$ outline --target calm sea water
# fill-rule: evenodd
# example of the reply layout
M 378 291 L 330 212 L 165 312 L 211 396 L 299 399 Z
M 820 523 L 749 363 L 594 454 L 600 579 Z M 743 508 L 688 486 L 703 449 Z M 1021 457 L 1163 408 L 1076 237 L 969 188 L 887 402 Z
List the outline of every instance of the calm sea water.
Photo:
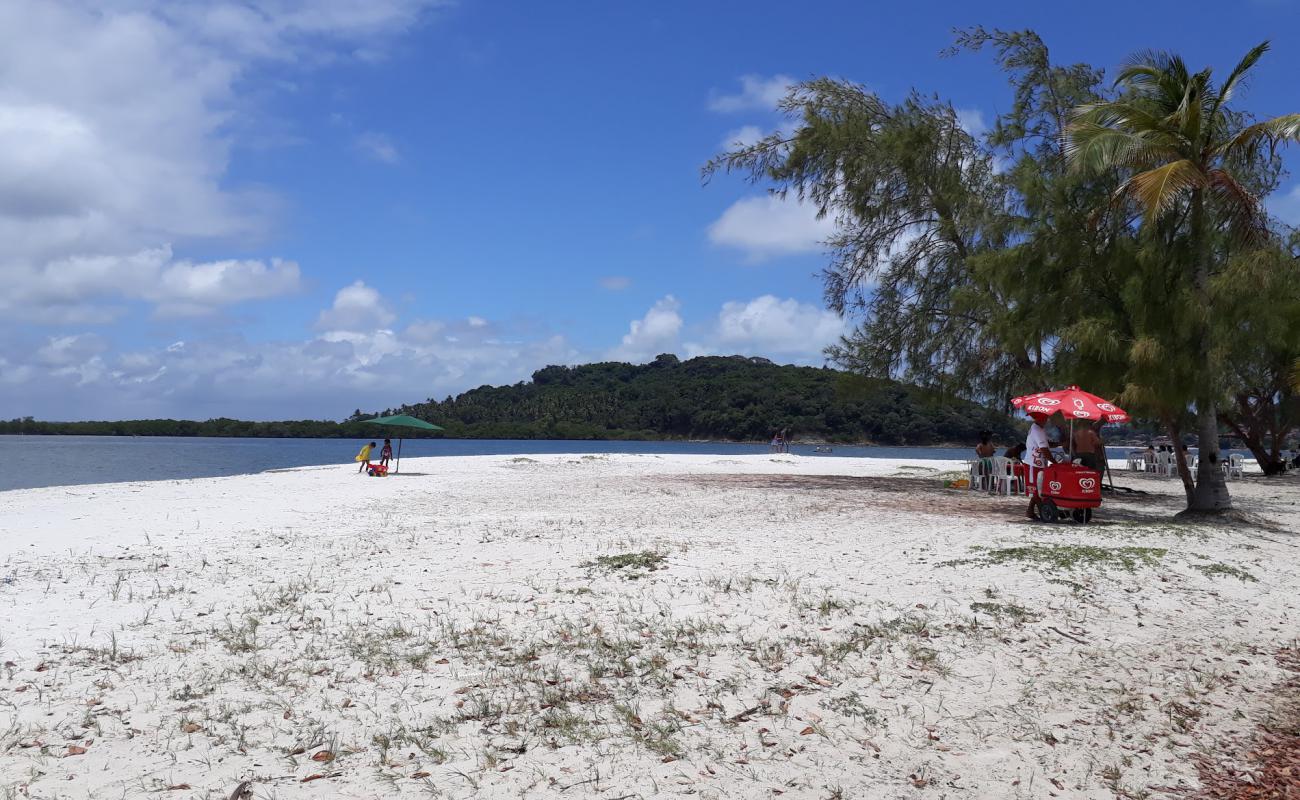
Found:
M 343 439 L 293 439 L 57 436 L 0 436 L 0 462 L 6 466 L 0 473 L 0 490 L 113 482 L 224 476 L 311 465 L 350 464 L 363 442 Z M 723 455 L 768 453 L 768 445 L 692 442 L 521 440 L 422 440 L 406 440 L 402 447 L 402 457 L 568 453 L 618 453 Z M 969 448 L 877 447 L 835 446 L 829 455 L 927 460 L 970 457 Z M 793 445 L 794 454 L 816 456 L 813 445 Z

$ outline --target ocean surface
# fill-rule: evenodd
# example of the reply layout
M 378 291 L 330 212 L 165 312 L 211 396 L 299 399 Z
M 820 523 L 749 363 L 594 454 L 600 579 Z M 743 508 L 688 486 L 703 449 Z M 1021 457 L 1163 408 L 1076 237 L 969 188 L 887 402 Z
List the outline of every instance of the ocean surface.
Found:
M 0 462 L 6 465 L 0 473 L 0 490 L 97 483 L 224 476 L 311 465 L 350 465 L 364 441 L 344 439 L 283 439 L 167 437 L 33 436 L 0 435 Z M 402 457 L 574 453 L 588 454 L 619 453 L 731 455 L 769 453 L 768 445 L 702 442 L 418 439 L 403 442 Z M 813 445 L 794 444 L 791 448 L 793 454 L 933 460 L 971 457 L 971 448 L 834 446 L 830 454 L 816 453 Z

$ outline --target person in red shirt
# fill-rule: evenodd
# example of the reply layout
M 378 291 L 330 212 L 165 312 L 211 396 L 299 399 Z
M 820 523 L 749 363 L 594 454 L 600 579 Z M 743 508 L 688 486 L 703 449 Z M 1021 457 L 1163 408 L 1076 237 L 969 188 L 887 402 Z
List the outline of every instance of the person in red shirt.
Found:
M 380 454 L 380 462 L 383 466 L 387 467 L 392 458 L 393 452 L 392 454 L 391 439 L 386 438 Z

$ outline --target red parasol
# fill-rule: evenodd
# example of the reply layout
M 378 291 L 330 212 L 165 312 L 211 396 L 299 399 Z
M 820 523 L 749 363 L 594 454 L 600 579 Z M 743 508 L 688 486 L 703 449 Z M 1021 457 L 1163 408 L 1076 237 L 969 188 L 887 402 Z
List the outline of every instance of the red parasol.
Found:
M 1124 411 L 1113 404 L 1076 386 L 1070 386 L 1063 390 L 1035 393 L 1016 398 L 1011 401 L 1014 407 L 1026 413 L 1061 414 L 1068 419 L 1103 420 L 1107 422 L 1118 423 L 1129 421 L 1129 415 Z

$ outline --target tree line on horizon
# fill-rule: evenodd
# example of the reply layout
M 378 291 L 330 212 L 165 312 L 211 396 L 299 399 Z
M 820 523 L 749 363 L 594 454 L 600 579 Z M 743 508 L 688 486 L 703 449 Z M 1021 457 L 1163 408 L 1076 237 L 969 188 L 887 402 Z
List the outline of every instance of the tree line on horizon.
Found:
M 970 444 L 986 429 L 1004 442 L 1020 438 L 1019 428 L 1009 415 L 968 401 L 886 379 L 869 379 L 832 369 L 776 365 L 762 358 L 702 357 L 682 361 L 666 353 L 644 366 L 613 362 L 574 366 L 549 366 L 534 373 L 531 381 L 505 386 L 483 386 L 440 401 L 432 400 L 377 412 L 356 411 L 345 421 L 250 422 L 230 419 L 93 422 L 44 422 L 26 418 L 0 423 L 0 433 L 13 434 L 369 438 L 400 433 L 407 438 L 558 439 L 702 439 L 765 442 L 782 429 L 797 440 L 895 445 Z M 443 426 L 444 432 L 378 428 L 365 420 L 394 413 L 408 414 Z
M 827 306 L 857 320 L 857 328 L 828 352 L 834 365 L 865 376 L 897 379 L 1003 408 L 1015 396 L 1074 383 L 1114 400 L 1137 418 L 1154 422 L 1176 443 L 1195 433 L 1203 456 L 1195 479 L 1181 451 L 1178 465 L 1190 511 L 1213 511 L 1231 507 L 1217 458 L 1219 435 L 1228 432 L 1243 439 L 1267 474 L 1281 470 L 1282 450 L 1300 421 L 1300 234 L 1265 212 L 1262 201 L 1285 177 L 1277 147 L 1300 139 L 1300 113 L 1260 121 L 1239 107 L 1238 97 L 1269 45 L 1256 46 L 1219 82 L 1210 69 L 1194 71 L 1175 53 L 1145 52 L 1134 55 L 1109 82 L 1093 64 L 1056 64 L 1037 33 L 960 29 L 946 57 L 988 50 L 1011 82 L 1012 102 L 986 131 L 967 131 L 951 102 L 915 90 L 899 103 L 887 102 L 860 84 L 837 78 L 818 78 L 795 84 L 778 106 L 792 124 L 710 161 L 702 168 L 705 182 L 718 173 L 739 173 L 777 195 L 810 203 L 837 223 L 823 277 Z

